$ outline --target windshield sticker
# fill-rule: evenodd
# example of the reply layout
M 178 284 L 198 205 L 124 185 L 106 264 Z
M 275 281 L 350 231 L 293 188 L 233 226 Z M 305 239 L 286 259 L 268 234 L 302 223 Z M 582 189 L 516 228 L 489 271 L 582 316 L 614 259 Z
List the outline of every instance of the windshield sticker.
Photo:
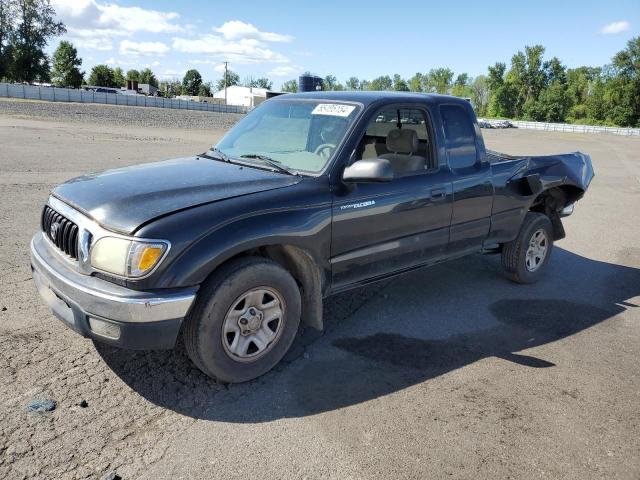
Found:
M 318 104 L 311 113 L 317 115 L 326 115 L 343 117 L 347 117 L 354 111 L 356 107 L 351 105 L 339 104 Z

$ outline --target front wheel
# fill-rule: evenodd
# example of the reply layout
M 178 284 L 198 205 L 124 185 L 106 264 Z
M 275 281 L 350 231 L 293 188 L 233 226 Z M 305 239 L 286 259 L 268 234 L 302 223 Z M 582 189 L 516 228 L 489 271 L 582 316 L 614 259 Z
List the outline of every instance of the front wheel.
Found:
M 192 361 L 206 374 L 223 382 L 234 383 L 248 381 L 266 373 L 278 363 L 290 348 L 298 329 L 301 313 L 301 299 L 297 284 L 289 272 L 273 261 L 258 257 L 246 257 L 231 262 L 220 269 L 205 283 L 199 293 L 197 303 L 185 322 L 184 337 L 187 352 Z
M 528 212 L 525 217 L 519 233 L 516 239 L 503 245 L 502 256 L 502 266 L 508 278 L 517 283 L 528 284 L 536 282 L 543 274 L 548 264 L 553 246 L 553 228 L 550 220 L 546 215 L 536 212 Z

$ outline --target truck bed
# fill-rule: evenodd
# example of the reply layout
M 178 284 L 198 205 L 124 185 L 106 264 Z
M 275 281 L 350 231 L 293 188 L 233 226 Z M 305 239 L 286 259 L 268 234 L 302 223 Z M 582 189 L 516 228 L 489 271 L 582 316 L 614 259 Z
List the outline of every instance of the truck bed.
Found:
M 525 157 L 519 156 L 514 156 L 490 150 L 486 150 L 487 156 L 488 161 L 492 164 L 521 159 Z
M 580 152 L 575 152 L 553 155 L 531 156 L 515 156 L 488 150 L 486 157 L 491 165 L 494 181 L 497 187 L 527 177 L 533 176 L 537 177 L 543 190 L 554 187 L 565 186 L 576 188 L 583 192 L 587 189 L 594 175 L 592 164 L 589 156 Z

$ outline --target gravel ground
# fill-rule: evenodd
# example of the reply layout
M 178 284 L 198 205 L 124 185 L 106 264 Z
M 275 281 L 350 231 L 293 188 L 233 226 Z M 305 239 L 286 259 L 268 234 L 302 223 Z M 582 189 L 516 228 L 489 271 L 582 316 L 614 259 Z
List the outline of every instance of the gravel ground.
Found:
M 144 107 L 115 106 L 95 104 L 35 101 L 28 101 L 0 98 L 0 115 L 8 115 L 21 117 L 46 119 L 56 121 L 90 123 L 96 125 L 114 125 L 151 128 L 213 129 L 224 130 L 228 129 L 244 115 L 223 113 Z
M 506 282 L 500 275 L 498 258 L 475 256 L 441 265 L 397 280 L 329 299 L 325 308 L 328 330 L 323 336 L 304 331 L 286 359 L 276 370 L 256 381 L 227 388 L 211 381 L 192 366 L 180 346 L 175 352 L 128 352 L 94 344 L 61 326 L 39 299 L 29 275 L 28 244 L 50 189 L 65 178 L 103 168 L 184 155 L 203 150 L 223 133 L 218 126 L 201 123 L 200 115 L 215 119 L 217 114 L 117 107 L 128 112 L 95 112 L 80 124 L 69 104 L 38 104 L 34 113 L 0 101 L 0 224 L 4 227 L 0 243 L 0 478 L 101 478 L 111 474 L 126 478 L 499 478 L 636 479 L 640 477 L 640 417 L 638 413 L 640 342 L 640 225 L 635 221 L 640 204 L 640 139 L 509 130 L 485 132 L 488 147 L 517 154 L 582 150 L 593 155 L 597 176 L 589 193 L 565 223 L 569 238 L 558 243 L 548 276 L 537 285 L 523 287 Z M 55 399 L 55 411 L 30 413 L 25 409 L 32 400 Z M 166 113 L 181 115 L 191 129 L 172 129 L 164 122 Z M 121 116 L 132 115 L 131 126 L 121 124 Z

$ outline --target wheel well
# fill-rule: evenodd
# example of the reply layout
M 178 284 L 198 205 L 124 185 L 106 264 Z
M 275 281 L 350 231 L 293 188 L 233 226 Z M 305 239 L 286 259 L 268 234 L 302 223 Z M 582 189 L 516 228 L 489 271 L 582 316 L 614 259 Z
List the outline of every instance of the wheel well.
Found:
M 576 187 L 568 185 L 555 187 L 545 190 L 536 197 L 528 210 L 543 213 L 549 217 L 553 225 L 554 231 L 554 240 L 558 240 L 564 238 L 565 232 L 558 212 L 568 205 L 583 197 L 584 191 Z
M 299 287 L 302 300 L 302 323 L 319 330 L 323 330 L 322 305 L 322 299 L 326 283 L 322 270 L 317 264 L 309 253 L 298 247 L 290 245 L 266 245 L 241 252 L 227 259 L 220 265 L 216 269 L 240 257 L 257 256 L 269 259 L 279 264 L 289 272 L 294 278 Z

